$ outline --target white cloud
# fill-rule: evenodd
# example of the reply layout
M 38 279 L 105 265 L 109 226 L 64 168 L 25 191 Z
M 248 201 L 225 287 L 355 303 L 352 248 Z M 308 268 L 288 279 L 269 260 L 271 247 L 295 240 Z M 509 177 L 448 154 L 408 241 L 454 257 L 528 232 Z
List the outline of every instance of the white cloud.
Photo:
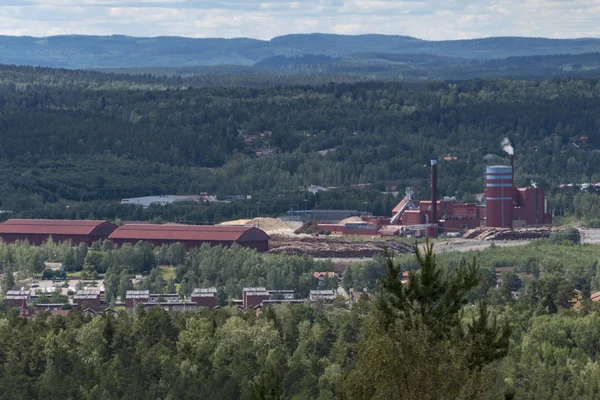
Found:
M 0 34 L 42 36 L 57 34 L 125 34 L 135 36 L 155 36 L 170 35 L 196 37 L 237 37 L 244 36 L 265 39 L 284 34 L 293 33 L 326 32 L 346 34 L 376 33 L 409 35 L 431 40 L 500 36 L 600 37 L 600 0 L 434 0 L 227 0 L 223 1 L 193 0 L 0 0 Z

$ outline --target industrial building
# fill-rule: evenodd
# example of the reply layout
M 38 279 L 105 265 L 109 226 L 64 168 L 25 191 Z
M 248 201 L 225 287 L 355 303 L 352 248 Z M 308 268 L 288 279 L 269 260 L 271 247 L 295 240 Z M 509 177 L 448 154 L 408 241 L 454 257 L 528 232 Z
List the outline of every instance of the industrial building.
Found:
M 548 213 L 544 190 L 540 188 L 531 187 L 527 188 L 518 188 L 513 185 L 513 166 L 491 166 L 486 168 L 486 227 L 515 228 L 529 226 L 546 225 L 552 223 L 552 215 Z
M 126 198 L 121 200 L 121 204 L 128 204 L 142 206 L 143 208 L 147 208 L 153 205 L 159 205 L 163 206 L 181 202 L 192 202 L 215 201 L 217 200 L 215 196 L 201 195 L 162 195 L 160 196 L 148 196 L 132 198 Z
M 116 225 L 105 221 L 97 220 L 62 220 L 40 219 L 9 219 L 0 225 L 0 237 L 4 242 L 11 243 L 17 241 L 27 241 L 31 244 L 40 245 L 45 242 L 51 237 L 54 242 L 62 242 L 70 240 L 73 245 L 77 245 L 81 243 L 91 246 L 93 242 L 106 239 L 117 227 Z
M 199 247 L 203 244 L 229 246 L 236 244 L 263 252 L 268 251 L 269 241 L 269 236 L 263 231 L 257 228 L 241 226 L 201 226 L 170 224 L 159 225 L 153 224 L 127 224 L 116 229 L 108 238 L 116 244 L 121 245 L 127 243 L 134 244 L 140 241 L 145 241 L 157 246 L 179 242 L 183 243 L 187 249 Z
M 0 239 L 8 243 L 19 241 L 27 241 L 31 244 L 40 245 L 47 241 L 51 237 L 54 242 L 62 242 L 70 240 L 73 245 L 77 245 L 81 243 L 91 246 L 94 242 L 108 239 L 117 245 L 128 243 L 134 244 L 140 241 L 146 241 L 156 245 L 170 244 L 180 242 L 184 244 L 188 250 L 200 246 L 205 243 L 212 245 L 230 246 L 235 243 L 241 246 L 255 249 L 261 252 L 269 251 L 269 236 L 263 231 L 255 227 L 237 226 L 200 226 L 176 224 L 163 224 L 127 223 L 120 227 L 106 221 L 92 220 L 54 220 L 32 219 L 11 219 L 0 224 Z
M 392 211 L 391 225 L 399 225 L 411 229 L 423 231 L 426 236 L 433 237 L 440 233 L 464 232 L 468 230 L 482 226 L 493 228 L 519 228 L 552 224 L 552 215 L 548 212 L 544 190 L 536 187 L 519 188 L 514 185 L 514 163 L 511 155 L 509 165 L 497 165 L 487 167 L 485 171 L 485 195 L 483 203 L 457 203 L 447 200 L 438 200 L 437 187 L 437 160 L 431 160 L 431 200 L 417 201 L 412 198 L 412 190 L 407 189 L 406 195 Z

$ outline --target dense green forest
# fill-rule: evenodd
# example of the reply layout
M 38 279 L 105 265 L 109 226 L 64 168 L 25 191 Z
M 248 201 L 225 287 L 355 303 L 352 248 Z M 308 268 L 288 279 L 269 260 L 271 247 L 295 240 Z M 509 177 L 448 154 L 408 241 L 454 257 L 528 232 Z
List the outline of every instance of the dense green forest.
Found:
M 156 214 L 132 208 L 120 210 L 113 202 L 125 197 L 165 194 L 249 194 L 272 208 L 264 212 L 277 214 L 304 202 L 303 190 L 311 184 L 344 188 L 356 184 L 371 184 L 367 189 L 310 197 L 312 208 L 347 207 L 360 209 L 366 200 L 370 211 L 387 215 L 395 201 L 378 192 L 393 188 L 399 191 L 410 185 L 427 197 L 428 159 L 440 158 L 440 194 L 468 198 L 483 191 L 483 169 L 487 163 L 507 162 L 499 144 L 507 136 L 516 148 L 516 183 L 527 186 L 532 181 L 549 190 L 550 208 L 582 216 L 591 212 L 568 199 L 560 198 L 557 183 L 599 181 L 595 166 L 600 160 L 599 112 L 600 82 L 597 78 L 558 78 L 543 80 L 472 80 L 449 83 L 366 82 L 260 87 L 207 87 L 193 84 L 194 78 L 115 75 L 90 72 L 5 66 L 0 69 L 0 208 L 28 216 L 129 217 L 152 219 Z M 254 205 L 198 205 L 185 219 L 215 223 L 233 216 L 247 216 Z M 447 153 L 457 157 L 455 161 L 442 160 Z M 172 211 L 164 211 L 169 219 L 175 218 Z M 107 207 L 116 211 L 106 214 Z
M 67 317 L 42 316 L 34 320 L 20 319 L 14 311 L 0 305 L 0 399 L 39 398 L 137 399 L 152 398 L 334 399 L 511 398 L 595 399 L 600 394 L 597 338 L 600 324 L 597 305 L 589 299 L 590 292 L 600 289 L 599 247 L 579 244 L 576 230 L 516 248 L 492 248 L 482 252 L 435 255 L 426 250 L 397 258 L 385 257 L 345 270 L 343 283 L 347 288 L 371 285 L 376 297 L 351 303 L 338 299 L 331 305 L 274 306 L 258 314 L 229 307 L 214 311 L 201 310 L 170 314 L 157 307 L 134 314 L 104 315 L 91 319 L 74 309 Z M 316 268 L 328 268 L 307 258 L 259 255 L 248 249 L 203 248 L 186 255 L 179 245 L 152 249 L 142 244 L 116 250 L 99 243 L 89 249 L 49 243 L 37 248 L 22 244 L 0 245 L 0 259 L 6 271 L 21 264 L 15 276 L 39 273 L 40 260 L 64 261 L 70 270 L 101 271 L 109 282 L 112 268 L 126 275 L 151 270 L 144 287 L 159 291 L 175 283 L 162 282 L 155 265 L 165 263 L 179 264 L 174 280 L 184 291 L 189 279 L 197 279 L 200 285 L 230 286 L 237 296 L 243 283 L 302 289 L 303 277 Z M 408 285 L 400 283 L 401 271 L 408 271 Z M 125 289 L 115 279 L 117 292 Z

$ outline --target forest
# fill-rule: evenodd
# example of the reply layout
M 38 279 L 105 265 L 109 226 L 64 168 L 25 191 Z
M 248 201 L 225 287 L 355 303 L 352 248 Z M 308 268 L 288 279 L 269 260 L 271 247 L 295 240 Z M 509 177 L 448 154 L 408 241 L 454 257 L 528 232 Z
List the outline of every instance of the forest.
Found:
M 322 209 L 336 204 L 332 197 L 345 198 L 348 207 L 361 209 L 366 200 L 371 211 L 387 215 L 395 202 L 379 192 L 392 189 L 402 192 L 406 186 L 414 186 L 420 197 L 428 196 L 426 163 L 433 158 L 440 159 L 440 194 L 467 199 L 483 191 L 483 170 L 486 164 L 507 162 L 499 143 L 507 136 L 516 148 L 516 182 L 523 186 L 533 182 L 549 191 L 549 208 L 582 217 L 599 213 L 591 197 L 579 202 L 569 202 L 575 195 L 558 191 L 557 184 L 599 181 L 595 166 L 600 160 L 598 128 L 600 81 L 596 78 L 556 78 L 535 80 L 481 79 L 450 82 L 373 81 L 233 87 L 203 86 L 198 77 L 163 77 L 5 66 L 0 68 L 0 209 L 26 216 L 75 215 L 79 217 L 128 218 L 135 214 L 147 220 L 157 216 L 150 212 L 130 208 L 121 211 L 116 203 L 122 198 L 147 195 L 212 193 L 217 195 L 248 194 L 263 204 L 280 203 L 265 212 L 275 215 L 304 202 L 306 187 L 312 184 L 337 188 L 368 183 L 367 189 L 310 198 L 311 206 Z M 184 219 L 215 222 L 245 214 L 255 205 L 197 205 Z M 183 218 L 178 208 L 165 212 L 165 219 Z M 105 217 L 101 211 L 107 208 L 118 209 Z M 201 78 L 218 82 L 219 76 Z
M 222 287 L 223 308 L 171 314 L 158 307 L 133 313 L 101 314 L 93 319 L 74 309 L 65 317 L 22 318 L 4 304 L 0 306 L 0 399 L 56 398 L 111 399 L 177 398 L 306 399 L 416 399 L 597 398 L 600 393 L 599 341 L 600 309 L 588 296 L 600 289 L 599 247 L 579 244 L 579 232 L 571 230 L 521 247 L 493 247 L 481 252 L 433 254 L 435 243 L 416 249 L 415 254 L 393 257 L 385 254 L 369 262 L 346 268 L 341 283 L 347 289 L 368 287 L 370 294 L 353 303 L 338 297 L 332 304 L 277 305 L 258 313 L 227 306 L 227 299 L 239 294 L 244 284 L 258 284 L 301 291 L 316 287 L 311 271 L 331 269 L 331 265 L 300 257 L 260 255 L 249 249 L 204 247 L 187 254 L 181 245 L 153 248 L 142 243 L 117 249 L 98 242 L 90 249 L 49 242 L 37 248 L 23 243 L 0 245 L 0 260 L 5 270 L 20 276 L 39 275 L 45 260 L 64 262 L 69 272 L 100 274 L 107 280 L 107 299 L 131 287 L 122 287 L 121 278 L 144 272 L 149 278 L 137 288 L 186 291 L 187 284 Z M 162 281 L 158 265 L 176 265 L 171 282 Z M 5 272 L 2 277 L 2 291 L 10 286 Z M 407 274 L 407 284 L 400 281 Z

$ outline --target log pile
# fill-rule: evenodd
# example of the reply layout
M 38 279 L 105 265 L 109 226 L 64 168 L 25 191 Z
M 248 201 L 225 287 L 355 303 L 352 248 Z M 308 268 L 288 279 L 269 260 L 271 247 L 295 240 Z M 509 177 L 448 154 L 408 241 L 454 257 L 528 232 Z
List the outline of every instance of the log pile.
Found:
M 469 239 L 485 241 L 504 240 L 529 240 L 549 237 L 555 228 L 549 227 L 521 228 L 514 229 L 504 228 L 495 228 L 479 227 L 467 231 L 463 237 L 465 239 Z
M 280 235 L 272 235 L 269 245 L 270 248 L 269 253 L 297 255 L 307 255 L 319 258 L 369 258 L 381 253 L 387 248 L 397 254 L 408 254 L 413 252 L 413 246 L 409 243 L 396 241 L 358 240 L 346 240 L 339 238 L 309 237 L 296 237 Z

